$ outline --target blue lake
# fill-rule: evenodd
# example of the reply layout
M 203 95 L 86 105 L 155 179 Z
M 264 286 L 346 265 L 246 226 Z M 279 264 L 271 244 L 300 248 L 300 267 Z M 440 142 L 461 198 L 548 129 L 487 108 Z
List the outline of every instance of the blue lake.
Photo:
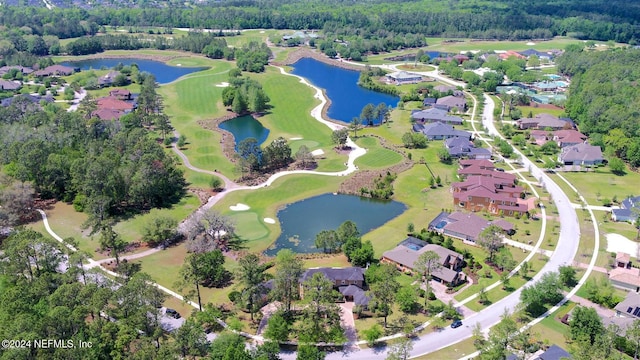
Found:
M 93 69 L 98 70 L 102 68 L 111 68 L 116 67 L 120 62 L 124 65 L 130 65 L 134 63 L 138 65 L 140 71 L 144 71 L 154 75 L 158 83 L 163 84 L 171 82 L 182 76 L 195 72 L 207 69 L 206 67 L 183 67 L 171 66 L 159 61 L 131 58 L 119 58 L 117 59 L 91 59 L 76 61 L 70 61 L 61 63 L 61 65 L 88 70 Z
M 237 144 L 248 138 L 255 138 L 260 145 L 267 139 L 270 131 L 266 128 L 258 121 L 251 116 L 248 115 L 239 117 L 223 122 L 218 125 L 221 129 L 228 131 L 233 134 L 236 148 Z
M 312 83 L 320 88 L 325 89 L 327 97 L 331 100 L 331 104 L 328 110 L 328 117 L 345 122 L 350 122 L 355 117 L 359 117 L 362 110 L 369 102 L 376 105 L 382 102 L 390 106 L 395 107 L 399 101 L 399 97 L 369 90 L 358 86 L 359 72 L 340 68 L 326 64 L 311 58 L 303 58 L 292 65 L 294 69 L 292 73 L 303 77 L 307 79 Z
M 281 234 L 272 247 L 264 253 L 273 257 L 279 250 L 287 248 L 298 253 L 309 253 L 323 251 L 315 247 L 315 236 L 323 230 L 337 229 L 344 221 L 349 220 L 355 222 L 362 235 L 382 225 L 401 214 L 408 208 L 402 203 L 394 201 L 384 201 L 365 198 L 353 195 L 334 194 L 324 194 L 291 204 L 277 213 L 281 226 Z M 402 234 L 399 235 L 398 241 L 402 240 Z

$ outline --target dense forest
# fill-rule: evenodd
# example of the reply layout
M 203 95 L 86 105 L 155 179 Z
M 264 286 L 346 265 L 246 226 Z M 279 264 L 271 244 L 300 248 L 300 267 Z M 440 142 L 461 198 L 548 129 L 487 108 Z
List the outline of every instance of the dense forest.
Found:
M 477 1 L 444 2 L 431 0 L 409 1 L 367 1 L 353 2 L 312 0 L 308 1 L 224 1 L 207 3 L 189 8 L 164 7 L 142 8 L 113 7 L 95 8 L 87 10 L 78 8 L 49 10 L 44 8 L 22 7 L 1 7 L 0 12 L 0 23 L 10 29 L 30 28 L 34 35 L 49 35 L 66 38 L 97 34 L 101 26 L 143 26 L 227 29 L 270 28 L 279 29 L 321 29 L 330 37 L 342 37 L 355 36 L 365 39 L 401 38 L 407 36 L 428 36 L 465 37 L 483 39 L 509 39 L 514 40 L 548 38 L 559 34 L 588 39 L 633 42 L 640 38 L 640 5 L 623 1 L 581 1 L 575 0 L 530 2 L 526 0 L 481 2 Z
M 603 146 L 607 154 L 617 156 L 628 161 L 632 167 L 640 166 L 640 111 L 640 90 L 637 85 L 640 80 L 640 70 L 637 65 L 640 61 L 640 49 L 617 49 L 609 51 L 586 51 L 576 47 L 569 47 L 567 52 L 557 60 L 558 71 L 572 77 L 570 96 L 566 104 L 566 113 L 578 123 L 581 131 L 589 135 L 592 144 Z

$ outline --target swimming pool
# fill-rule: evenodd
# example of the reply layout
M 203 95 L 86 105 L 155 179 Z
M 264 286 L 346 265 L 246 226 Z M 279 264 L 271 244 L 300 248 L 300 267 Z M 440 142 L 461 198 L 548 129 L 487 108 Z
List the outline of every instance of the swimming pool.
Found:
M 416 244 L 410 243 L 406 243 L 405 246 L 410 249 L 416 251 L 420 250 L 422 247 Z
M 442 221 L 438 223 L 435 227 L 435 228 L 439 230 L 440 229 L 441 229 L 447 225 L 447 222 L 446 221 Z

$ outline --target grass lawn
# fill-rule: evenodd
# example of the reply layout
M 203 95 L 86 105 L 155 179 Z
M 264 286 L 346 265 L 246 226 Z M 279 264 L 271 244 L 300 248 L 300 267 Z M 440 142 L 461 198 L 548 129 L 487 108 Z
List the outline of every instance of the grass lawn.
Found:
M 562 109 L 551 109 L 543 108 L 532 106 L 518 106 L 516 107 L 522 111 L 522 116 L 524 117 L 528 117 L 530 112 L 535 117 L 536 115 L 544 113 L 552 115 L 558 117 L 565 116 L 564 110 Z
M 403 331 L 393 324 L 404 321 L 414 324 L 416 327 L 424 322 L 428 321 L 433 317 L 421 313 L 409 314 L 402 312 L 399 308 L 397 304 L 393 304 L 392 313 L 388 316 L 387 321 L 388 326 L 386 330 L 389 335 Z M 384 329 L 384 317 L 370 316 L 372 317 L 361 317 L 355 320 L 355 326 L 360 338 L 363 338 L 361 332 L 370 328 L 377 324 L 378 324 Z M 430 305 L 441 307 L 445 305 L 440 300 L 434 300 L 429 302 Z M 417 302 L 424 304 L 424 300 L 420 297 Z
M 124 240 L 129 242 L 136 241 L 141 241 L 144 226 L 153 219 L 159 216 L 165 216 L 173 219 L 179 222 L 186 218 L 190 214 L 196 210 L 200 205 L 199 199 L 194 195 L 189 194 L 181 199 L 181 201 L 170 208 L 160 209 L 153 209 L 149 212 L 137 215 L 129 219 L 120 222 L 114 226 L 114 230 L 121 235 Z
M 413 358 L 411 359 L 420 360 L 431 360 L 454 359 L 459 359 L 472 353 L 476 351 L 472 338 L 469 338 L 455 344 L 431 353 Z
M 380 144 L 378 138 L 368 137 L 361 137 L 356 140 L 356 144 L 367 149 L 367 153 L 355 161 L 355 165 L 362 169 L 377 169 L 389 167 L 402 161 L 403 160 L 403 156 L 394 151 L 383 148 Z
M 399 65 L 397 68 L 401 70 L 410 71 L 428 72 L 431 71 L 435 70 L 435 67 L 429 65 L 421 64 L 413 65 L 415 64 L 402 64 L 404 65 Z
M 562 323 L 560 319 L 571 310 L 575 307 L 576 304 L 569 301 L 566 303 L 555 312 L 531 328 L 531 332 L 535 338 L 537 338 L 545 343 L 555 344 L 569 351 L 569 346 L 567 341 L 569 336 L 569 326 Z
M 516 41 L 472 41 L 469 39 L 457 39 L 461 41 L 445 43 L 446 38 L 426 38 L 429 45 L 426 49 L 429 51 L 440 51 L 456 53 L 474 50 L 488 51 L 493 50 L 507 50 L 522 51 L 531 48 L 540 51 L 556 49 L 563 49 L 570 44 L 582 44 L 581 40 L 565 37 L 556 37 L 551 40 L 545 41 L 535 41 L 535 45 L 526 45 L 530 40 Z M 598 42 L 600 45 L 605 43 Z
M 638 193 L 638 185 L 640 182 L 640 173 L 635 172 L 628 170 L 626 174 L 622 176 L 615 175 L 609 171 L 608 167 L 600 167 L 591 172 L 565 172 L 561 174 L 574 185 L 585 198 L 590 205 L 603 205 L 603 199 L 613 200 L 614 195 L 620 202 L 630 195 L 634 195 Z M 575 200 L 570 197 L 573 202 Z

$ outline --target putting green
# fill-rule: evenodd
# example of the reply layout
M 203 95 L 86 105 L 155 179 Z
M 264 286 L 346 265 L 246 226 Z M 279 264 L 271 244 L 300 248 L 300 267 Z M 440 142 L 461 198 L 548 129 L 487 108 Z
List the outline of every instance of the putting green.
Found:
M 248 240 L 253 240 L 260 239 L 267 236 L 270 232 L 268 228 L 263 223 L 263 222 L 256 212 L 246 211 L 229 214 L 228 216 L 239 225 L 236 232 L 242 238 Z

